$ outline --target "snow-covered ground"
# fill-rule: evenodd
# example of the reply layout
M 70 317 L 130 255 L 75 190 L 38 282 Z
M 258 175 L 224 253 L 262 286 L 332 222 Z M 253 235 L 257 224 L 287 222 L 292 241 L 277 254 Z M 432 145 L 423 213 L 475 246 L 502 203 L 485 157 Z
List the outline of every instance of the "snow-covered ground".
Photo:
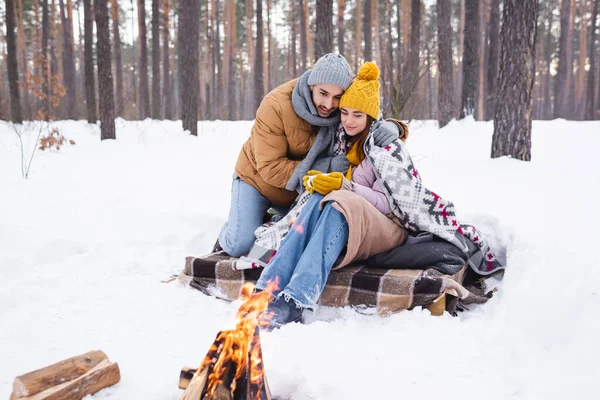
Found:
M 175 282 L 162 283 L 182 268 L 185 256 L 208 253 L 228 212 L 231 176 L 240 147 L 249 134 L 251 122 L 201 122 L 197 139 L 183 132 L 180 123 L 165 121 L 130 122 L 117 120 L 117 141 L 99 141 L 99 129 L 82 121 L 58 121 L 54 125 L 77 144 L 54 152 L 36 152 L 28 181 L 22 178 L 17 136 L 4 124 L 0 130 L 0 397 L 8 398 L 14 376 L 92 349 L 102 349 L 121 367 L 122 381 L 114 387 L 99 392 L 94 398 L 125 399 L 178 399 L 182 393 L 177 387 L 180 367 L 198 365 L 218 331 L 231 326 L 237 306 L 202 295 Z M 443 398 L 448 399 L 598 399 L 600 316 L 600 254 L 598 248 L 600 173 L 600 122 L 535 121 L 533 129 L 532 162 L 489 158 L 493 123 L 466 121 L 453 122 L 440 131 L 432 121 L 413 121 L 408 146 L 427 185 L 455 203 L 463 220 L 474 224 L 508 249 L 508 267 L 501 289 L 488 304 L 457 317 L 430 317 L 427 311 L 415 310 L 384 318 L 360 314 L 350 309 L 321 309 L 306 325 L 294 324 L 262 336 L 267 376 L 274 396 L 283 399 Z M 31 146 L 34 138 L 26 135 L 26 146 Z

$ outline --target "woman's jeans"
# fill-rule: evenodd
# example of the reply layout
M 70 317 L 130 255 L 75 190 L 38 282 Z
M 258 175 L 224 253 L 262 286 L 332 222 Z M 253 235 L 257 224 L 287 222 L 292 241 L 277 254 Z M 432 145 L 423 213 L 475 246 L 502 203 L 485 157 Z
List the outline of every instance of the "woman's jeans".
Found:
M 285 238 L 276 254 L 264 270 L 256 285 L 258 289 L 265 290 L 268 282 L 278 280 L 278 288 L 274 291 L 273 295 L 281 294 L 294 300 L 300 307 L 314 309 L 323 290 L 332 267 L 346 245 L 348 241 L 349 230 L 347 222 L 342 214 L 334 208 L 331 202 L 327 203 L 324 208 L 320 211 L 320 202 L 324 197 L 316 192 L 310 198 Z

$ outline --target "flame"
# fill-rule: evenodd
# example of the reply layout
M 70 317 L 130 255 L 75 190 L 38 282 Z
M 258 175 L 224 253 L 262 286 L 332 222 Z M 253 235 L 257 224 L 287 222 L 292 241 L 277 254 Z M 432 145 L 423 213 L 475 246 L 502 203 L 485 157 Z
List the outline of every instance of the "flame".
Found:
M 261 385 L 264 381 L 264 372 L 262 368 L 262 357 L 260 346 L 254 344 L 259 340 L 255 333 L 257 327 L 265 321 L 259 321 L 259 317 L 267 308 L 272 296 L 272 292 L 278 289 L 278 278 L 274 281 L 268 282 L 267 287 L 264 291 L 251 295 L 255 285 L 251 283 L 244 284 L 241 291 L 241 297 L 243 301 L 237 313 L 235 329 L 221 331 L 211 347 L 207 356 L 198 370 L 197 374 L 214 362 L 212 372 L 208 377 L 206 395 L 211 396 L 215 391 L 218 385 L 224 382 L 225 377 L 232 361 L 236 367 L 235 376 L 230 390 L 233 394 L 235 390 L 236 380 L 242 376 L 246 369 L 250 367 L 250 379 L 252 384 Z M 218 354 L 218 360 L 214 360 L 214 354 Z

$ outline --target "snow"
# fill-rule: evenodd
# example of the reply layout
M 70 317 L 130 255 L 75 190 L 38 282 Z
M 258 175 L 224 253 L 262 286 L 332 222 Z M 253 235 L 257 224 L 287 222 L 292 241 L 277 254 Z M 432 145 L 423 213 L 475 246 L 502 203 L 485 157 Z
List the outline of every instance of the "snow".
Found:
M 208 253 L 228 212 L 231 176 L 237 155 L 251 128 L 251 122 L 200 122 L 197 139 L 182 131 L 180 122 L 146 120 L 133 122 L 118 119 L 116 141 L 99 141 L 99 128 L 82 121 L 59 121 L 53 124 L 77 145 L 35 154 L 28 180 L 22 179 L 17 135 L 5 124 L 0 125 L 0 339 L 0 397 L 9 397 L 15 376 L 93 349 L 103 349 L 121 368 L 122 382 L 93 396 L 100 399 L 179 399 L 182 392 L 176 387 L 180 368 L 199 364 L 220 329 L 231 327 L 238 303 L 225 303 L 173 282 L 162 282 L 182 270 L 185 256 Z M 273 394 L 279 399 L 363 399 L 367 398 L 524 399 L 598 398 L 600 323 L 596 317 L 599 311 L 600 255 L 597 242 L 600 157 L 600 122 L 534 121 L 531 163 L 504 158 L 489 159 L 493 123 L 470 120 L 454 121 L 440 131 L 434 121 L 412 121 L 408 145 L 426 185 L 455 203 L 462 219 L 481 228 L 496 244 L 507 248 L 508 268 L 498 294 L 487 304 L 460 315 L 435 317 L 420 309 L 383 318 L 349 309 L 323 309 L 308 317 L 309 323 L 291 325 L 262 336 L 266 372 Z M 29 155 L 34 141 L 33 133 L 23 135 Z

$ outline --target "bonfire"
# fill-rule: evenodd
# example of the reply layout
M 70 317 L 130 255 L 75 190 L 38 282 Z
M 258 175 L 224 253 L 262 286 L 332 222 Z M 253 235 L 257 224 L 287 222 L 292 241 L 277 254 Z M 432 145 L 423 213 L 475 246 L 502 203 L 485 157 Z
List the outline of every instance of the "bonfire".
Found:
M 270 282 L 266 290 L 252 295 L 254 288 L 253 283 L 247 283 L 243 286 L 241 295 L 243 302 L 238 311 L 236 317 L 235 329 L 220 331 L 201 364 L 196 370 L 183 369 L 181 373 L 180 380 L 180 387 L 186 388 L 181 400 L 247 399 L 258 400 L 270 400 L 271 396 L 264 372 L 259 330 L 259 325 L 267 322 L 264 313 L 268 306 L 272 293 L 277 287 L 277 282 Z M 189 374 L 193 371 L 190 381 Z

